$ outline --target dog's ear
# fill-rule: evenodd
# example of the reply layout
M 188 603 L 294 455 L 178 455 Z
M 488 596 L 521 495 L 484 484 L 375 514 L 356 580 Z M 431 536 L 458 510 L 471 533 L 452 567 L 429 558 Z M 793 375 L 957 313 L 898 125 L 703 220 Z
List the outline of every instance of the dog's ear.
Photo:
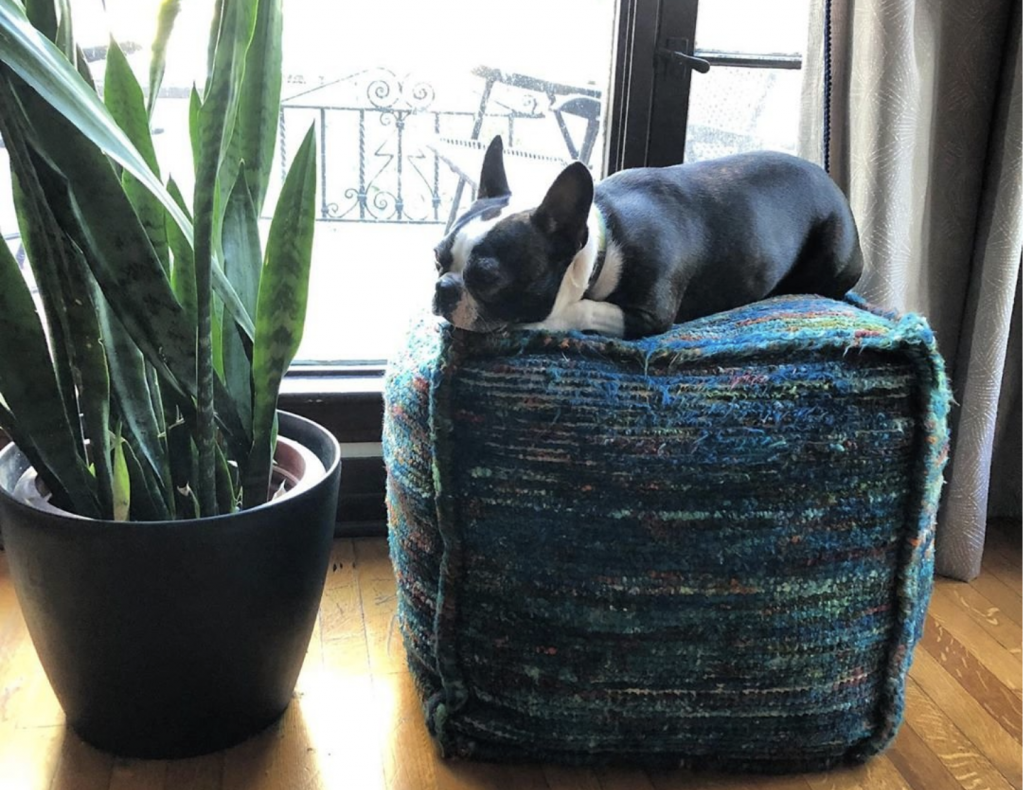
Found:
M 487 148 L 483 162 L 477 197 L 481 199 L 506 196 L 511 194 L 506 177 L 503 161 L 503 144 L 500 136 L 495 136 Z
M 592 177 L 587 167 L 578 161 L 566 167 L 559 175 L 549 189 L 542 202 L 532 215 L 533 222 L 546 234 L 567 236 L 580 249 L 587 241 L 587 221 L 594 194 L 594 186 Z

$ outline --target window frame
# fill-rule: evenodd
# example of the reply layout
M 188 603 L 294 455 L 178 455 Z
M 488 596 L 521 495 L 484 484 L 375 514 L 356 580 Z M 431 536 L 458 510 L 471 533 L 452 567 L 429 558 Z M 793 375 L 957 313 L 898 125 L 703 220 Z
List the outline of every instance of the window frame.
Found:
M 801 69 L 803 58 L 789 54 L 754 54 L 694 49 L 699 0 L 618 0 L 615 22 L 614 48 L 605 134 L 605 158 L 607 175 L 629 167 L 672 165 L 684 161 L 692 69 L 687 63 L 674 63 L 658 50 L 671 50 L 704 59 L 714 67 Z M 379 451 L 384 412 L 383 393 L 386 362 L 294 365 L 284 378 L 279 407 L 316 421 L 332 432 L 342 445 L 342 470 L 336 533 L 340 536 L 386 535 L 386 514 L 384 500 L 385 473 L 383 459 Z

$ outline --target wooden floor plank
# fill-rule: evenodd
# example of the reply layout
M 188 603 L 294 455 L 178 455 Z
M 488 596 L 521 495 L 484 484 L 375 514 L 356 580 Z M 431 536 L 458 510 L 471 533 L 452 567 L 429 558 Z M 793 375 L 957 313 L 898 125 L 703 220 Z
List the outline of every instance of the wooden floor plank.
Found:
M 939 662 L 926 651 L 916 652 L 911 672 L 911 676 L 928 697 L 939 705 L 956 722 L 957 726 L 1014 788 L 1021 790 L 1024 766 L 1022 762 L 1021 747 L 952 676 L 947 673 Z
M 649 776 L 642 770 L 632 768 L 602 767 L 594 770 L 601 790 L 662 790 L 669 785 L 658 785 L 654 776 Z M 701 784 L 689 784 L 688 787 L 699 788 Z M 675 788 L 679 786 L 673 783 L 671 787 Z
M 767 776 L 765 777 L 756 777 L 752 783 L 752 787 L 756 790 L 810 790 L 810 785 L 804 776 Z
M 320 613 L 321 637 L 326 660 L 348 672 L 369 672 L 369 661 L 365 626 L 355 566 L 355 550 L 351 540 L 337 540 L 332 550 Z
M 1008 586 L 990 573 L 983 573 L 969 583 L 971 587 L 975 589 L 998 607 L 1008 617 L 1019 625 L 1022 625 L 1022 598 Z
M 437 783 L 434 769 L 436 761 L 432 744 L 424 725 L 422 708 L 410 674 L 406 672 L 398 672 L 374 677 L 374 692 L 378 711 L 385 713 L 387 723 L 383 741 L 383 770 L 388 790 L 435 790 Z
M 907 781 L 885 754 L 873 758 L 863 765 L 835 769 L 827 773 L 807 774 L 805 776 L 812 790 L 913 790 Z
M 940 578 L 936 583 L 936 595 L 943 595 L 952 600 L 967 612 L 970 617 L 981 626 L 1006 649 L 1017 657 L 1021 657 L 1022 630 L 1020 624 L 1007 616 L 994 604 L 969 584 Z
M 961 790 L 961 784 L 949 771 L 940 758 L 935 754 L 924 740 L 909 725 L 903 725 L 900 729 L 894 742 L 886 754 L 911 787 L 932 790 Z
M 1019 744 L 1022 740 L 1022 719 L 1024 708 L 1020 697 L 1002 683 L 965 647 L 940 624 L 928 616 L 919 649 L 927 650 L 982 706 Z
M 223 782 L 224 764 L 224 752 L 220 752 L 210 755 L 185 759 L 173 760 L 168 763 L 163 786 L 165 790 L 221 790 Z
M 109 787 L 112 790 L 151 790 L 164 787 L 169 762 L 157 760 L 115 759 Z
M 595 773 L 591 769 L 551 765 L 544 765 L 542 769 L 549 790 L 603 790 Z
M 404 652 L 394 619 L 395 589 L 386 544 L 382 539 L 336 541 L 320 610 L 292 705 L 281 722 L 250 741 L 225 752 L 190 760 L 165 762 L 117 760 L 86 745 L 62 725 L 63 716 L 36 657 L 16 603 L 5 560 L 0 553 L 0 788 L 18 790 L 280 790 L 631 790 L 831 790 L 912 788 L 916 790 L 1021 790 L 1021 692 L 1020 625 L 1019 549 L 1004 535 L 1000 554 L 988 552 L 982 576 L 970 585 L 939 581 L 907 691 L 906 721 L 890 751 L 865 766 L 812 775 L 780 777 L 736 776 L 537 765 L 498 765 L 441 760 L 424 726 L 419 700 L 405 666 Z M 1010 582 L 1015 561 L 1016 589 Z
M 1019 596 L 1024 595 L 1024 585 L 1021 573 L 1021 528 L 1019 522 L 1015 525 L 1003 524 L 990 524 L 987 529 L 983 557 L 983 570 L 999 579 Z
M 976 658 L 992 672 L 1006 687 L 1016 691 L 1022 687 L 1022 663 L 1020 655 L 1013 655 L 969 615 L 967 611 L 945 595 L 939 589 L 932 596 L 927 615 L 933 618 L 940 624 L 958 641 L 972 652 Z
M 64 733 L 64 726 L 55 726 L 23 728 L 10 723 L 0 723 L 0 787 L 13 790 L 46 790 L 50 788 L 60 755 Z
M 438 790 L 549 790 L 543 767 L 535 764 L 511 765 L 492 763 L 461 761 L 452 761 L 444 764 L 438 763 L 436 774 Z
M 109 754 L 98 750 L 82 741 L 70 728 L 64 728 L 61 749 L 50 790 L 107 790 L 110 784 L 115 759 Z M 215 787 L 219 790 L 219 781 Z
M 715 772 L 699 772 L 684 770 L 660 770 L 650 769 L 646 772 L 655 790 L 758 790 L 762 787 L 758 783 L 760 777 L 738 774 L 726 774 Z M 802 785 L 797 785 L 797 790 L 810 790 L 805 780 Z M 610 783 L 606 790 L 610 790 L 616 786 Z M 792 780 L 799 780 L 803 777 L 788 777 Z
M 906 697 L 907 703 L 904 726 L 909 728 L 929 747 L 964 790 L 1010 790 L 1010 784 L 962 731 L 951 716 L 936 704 L 915 681 L 911 680 L 907 685 Z M 926 786 L 919 790 L 928 790 Z
M 356 577 L 358 581 L 371 671 L 375 674 L 385 674 L 408 671 L 396 618 L 396 586 L 386 542 L 375 538 L 354 540 Z

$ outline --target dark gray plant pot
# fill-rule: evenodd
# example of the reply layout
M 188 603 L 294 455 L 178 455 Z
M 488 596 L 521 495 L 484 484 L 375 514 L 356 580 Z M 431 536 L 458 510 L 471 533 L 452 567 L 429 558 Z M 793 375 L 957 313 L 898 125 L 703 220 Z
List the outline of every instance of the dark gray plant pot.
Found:
M 340 474 L 340 450 L 334 438 L 321 427 L 301 417 L 280 412 L 280 433 L 304 445 L 322 460 L 327 474 L 311 487 L 282 500 L 231 515 L 190 521 L 158 522 L 107 522 L 41 511 L 9 496 L 28 463 L 13 444 L 0 452 L 0 520 L 15 589 L 40 660 L 71 725 L 90 744 L 121 755 L 154 758 L 189 756 L 225 748 L 254 734 L 276 720 L 288 705 L 309 641 L 320 600 L 331 549 Z

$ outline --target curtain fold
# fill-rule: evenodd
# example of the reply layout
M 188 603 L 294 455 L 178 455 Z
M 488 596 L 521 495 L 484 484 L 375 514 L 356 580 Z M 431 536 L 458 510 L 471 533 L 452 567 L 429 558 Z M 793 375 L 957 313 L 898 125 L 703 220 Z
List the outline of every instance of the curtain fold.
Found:
M 937 571 L 966 580 L 979 574 L 986 521 L 992 503 L 996 515 L 1020 516 L 1020 341 L 1010 342 L 1015 296 L 1019 302 L 1022 232 L 1021 175 L 1021 3 L 993 0 L 953 3 L 942 0 L 811 0 L 808 52 L 804 74 L 801 155 L 823 164 L 827 153 L 830 174 L 849 197 L 860 233 L 867 271 L 857 290 L 871 302 L 926 315 L 947 363 L 957 404 L 953 419 L 953 446 L 937 533 Z M 992 464 L 992 458 L 1017 458 L 1017 464 Z

